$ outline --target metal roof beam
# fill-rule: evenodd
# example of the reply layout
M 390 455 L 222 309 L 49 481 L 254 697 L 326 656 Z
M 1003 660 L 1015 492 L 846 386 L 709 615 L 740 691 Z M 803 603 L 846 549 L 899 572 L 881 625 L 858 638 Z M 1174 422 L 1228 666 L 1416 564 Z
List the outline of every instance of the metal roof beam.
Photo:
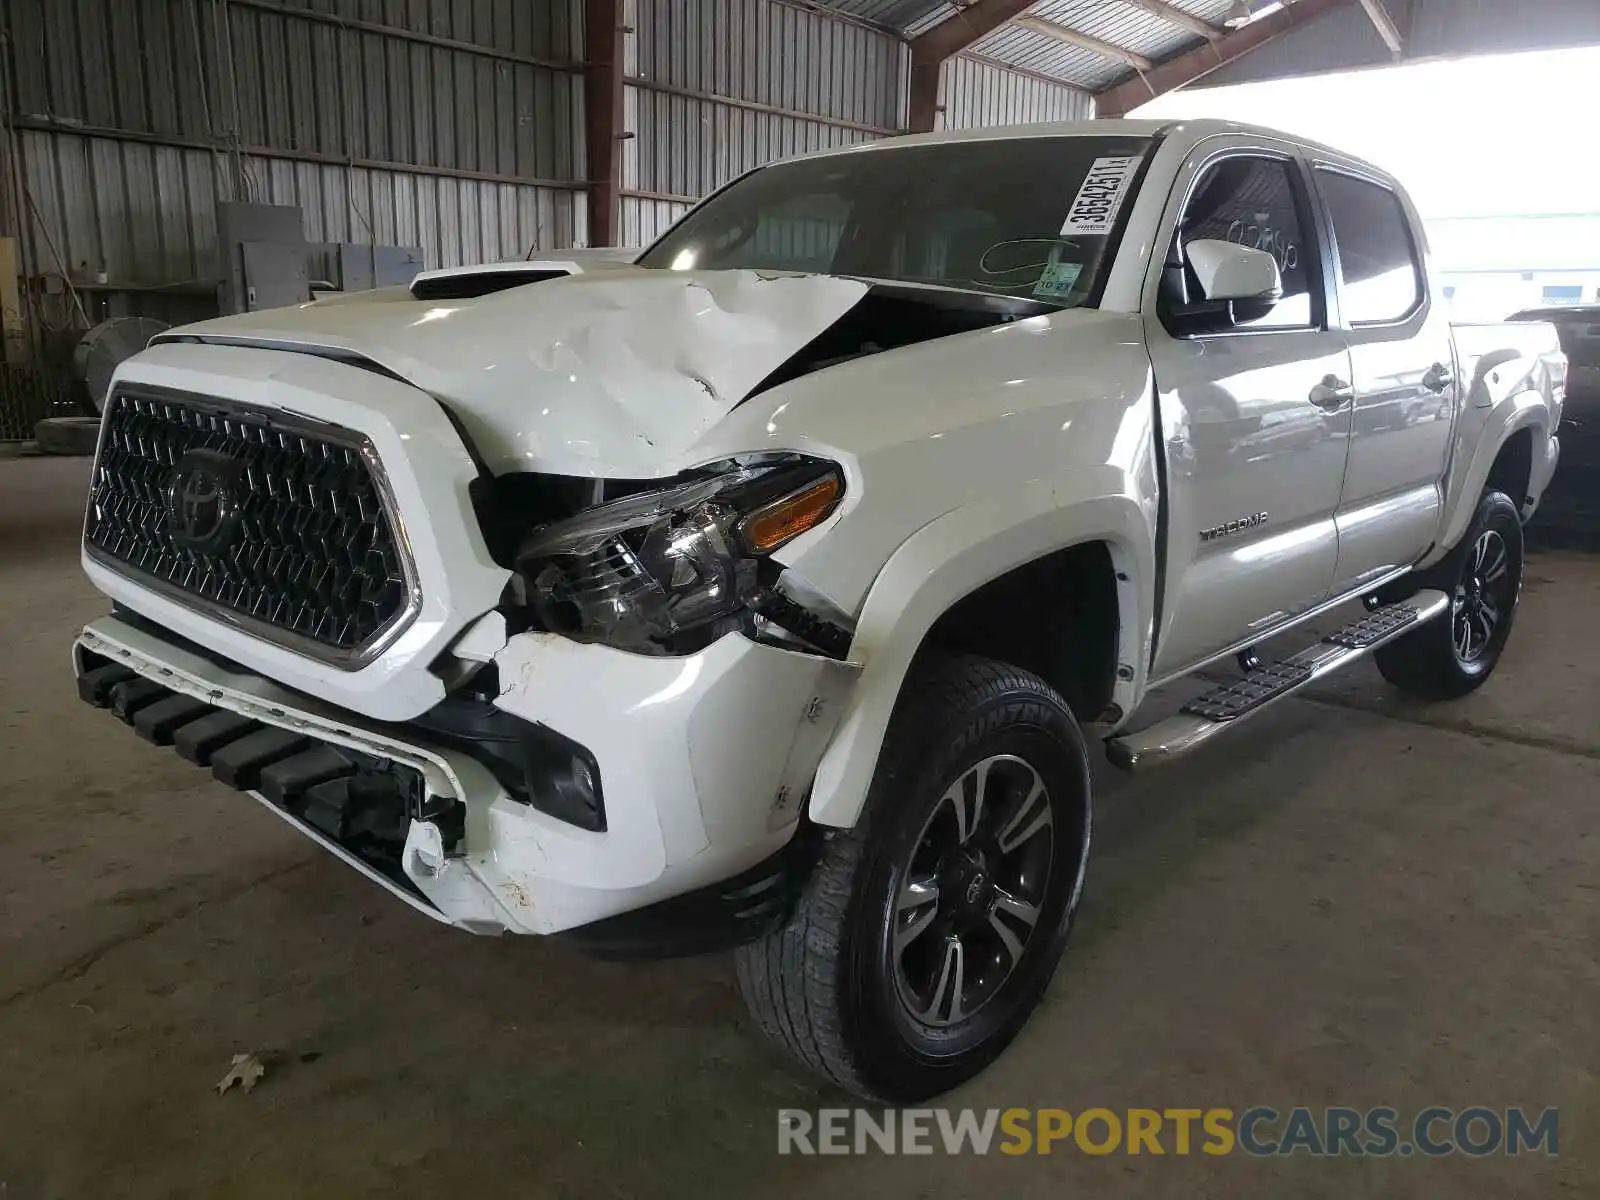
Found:
M 943 61 L 1024 12 L 1038 0 L 971 0 L 970 4 L 954 0 L 951 5 L 956 11 L 943 21 L 911 40 L 910 45 L 914 61 Z
M 1216 41 L 1178 55 L 1142 75 L 1112 86 L 1096 95 L 1096 112 L 1101 117 L 1118 117 L 1153 98 L 1185 86 L 1340 7 L 1349 0 L 1297 0 L 1283 8 L 1229 33 Z
M 956 3 L 954 14 L 908 42 L 911 54 L 908 107 L 908 126 L 913 133 L 933 130 L 937 112 L 940 75 L 943 62 L 1026 10 L 1036 0 L 974 0 L 965 4 Z
M 1145 72 L 1152 70 L 1155 64 L 1149 59 L 1126 48 L 1081 33 L 1056 23 L 1028 16 L 1019 16 L 1012 21 L 1013 25 L 1116 61 L 1120 61 L 1140 71 Z
M 1396 25 L 1384 8 L 1380 0 L 1360 0 L 1361 3 L 1374 27 L 1394 58 L 1398 60 L 1403 55 L 1404 49 L 1403 39 Z
M 1210 41 L 1214 41 L 1224 36 L 1224 31 L 1164 0 L 1122 0 L 1126 4 L 1143 10 L 1170 24 L 1178 26 Z

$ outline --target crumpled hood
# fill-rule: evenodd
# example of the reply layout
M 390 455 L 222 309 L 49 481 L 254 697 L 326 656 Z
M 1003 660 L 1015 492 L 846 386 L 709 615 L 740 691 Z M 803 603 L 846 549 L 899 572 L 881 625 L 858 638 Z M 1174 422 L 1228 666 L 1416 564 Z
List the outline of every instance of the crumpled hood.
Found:
M 206 340 L 319 351 L 366 359 L 439 398 L 453 411 L 491 471 L 538 470 L 583 476 L 651 477 L 662 473 L 776 368 L 841 317 L 865 295 L 869 285 L 855 280 L 746 270 L 683 272 L 626 268 L 547 281 L 467 300 L 410 302 L 390 295 L 370 303 L 310 304 L 227 317 L 171 330 L 156 341 Z

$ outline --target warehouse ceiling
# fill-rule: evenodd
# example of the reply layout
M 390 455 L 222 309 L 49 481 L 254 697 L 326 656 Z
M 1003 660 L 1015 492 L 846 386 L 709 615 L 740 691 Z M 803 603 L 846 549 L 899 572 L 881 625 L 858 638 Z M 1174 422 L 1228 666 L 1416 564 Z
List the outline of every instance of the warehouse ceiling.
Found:
M 1009 18 L 962 47 L 960 53 L 1101 95 L 1100 112 L 1119 114 L 1157 94 L 1210 74 L 1209 82 L 1239 82 L 1424 59 L 1600 44 L 1600 0 L 1040 0 L 1027 6 L 1002 0 L 791 0 L 869 23 L 913 41 L 931 30 L 966 21 L 978 24 L 985 9 L 1004 8 Z
M 1022 14 L 974 42 L 964 53 L 1044 76 L 1087 91 L 1099 91 L 1179 53 L 1229 33 L 1225 22 L 1243 0 L 1040 0 Z M 971 6 L 971 0 L 816 0 L 815 7 L 826 8 L 914 37 L 949 19 L 959 20 L 961 11 Z M 1268 7 L 1264 0 L 1253 0 L 1256 10 Z
M 1228 32 L 1223 22 L 1233 5 L 1231 0 L 1169 0 L 1165 3 L 1146 5 L 1122 0 L 1040 0 L 1018 18 L 983 37 L 970 48 L 972 53 L 1045 75 L 1084 90 L 1098 91 L 1170 56 Z M 906 28 L 909 35 L 920 33 L 952 15 L 951 4 L 917 1 L 924 15 Z M 1203 37 L 1193 25 L 1198 24 L 1210 32 Z M 1075 44 L 1066 34 L 1082 39 Z

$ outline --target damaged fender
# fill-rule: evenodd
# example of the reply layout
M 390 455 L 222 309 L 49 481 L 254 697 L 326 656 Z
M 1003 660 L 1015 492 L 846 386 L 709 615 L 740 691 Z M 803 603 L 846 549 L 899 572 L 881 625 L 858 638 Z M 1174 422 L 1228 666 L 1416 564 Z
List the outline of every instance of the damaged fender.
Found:
M 851 657 L 866 664 L 836 734 L 819 765 L 810 803 L 810 817 L 819 824 L 850 828 L 864 805 L 891 715 L 908 670 L 929 629 L 953 604 L 1004 573 L 1060 549 L 1092 541 L 1108 542 L 1117 573 L 1121 630 L 1120 667 L 1113 700 L 1130 712 L 1144 687 L 1153 599 L 1154 557 L 1153 508 L 1143 503 L 1134 477 L 1108 465 L 1072 475 L 1069 480 L 1035 480 L 1017 492 L 965 506 L 924 526 L 897 550 L 874 581 L 858 621 Z
M 497 893 L 512 908 L 524 907 L 522 898 L 545 899 L 538 921 L 563 929 L 731 877 L 774 853 L 790 840 L 815 766 L 840 716 L 855 670 L 847 664 L 729 634 L 695 654 L 678 657 L 642 655 L 548 633 L 528 632 L 512 636 L 494 657 L 502 689 L 495 706 L 525 720 L 538 723 L 583 746 L 597 762 L 607 825 L 603 835 L 577 828 L 505 798 L 467 813 L 468 846 L 493 846 L 505 884 Z

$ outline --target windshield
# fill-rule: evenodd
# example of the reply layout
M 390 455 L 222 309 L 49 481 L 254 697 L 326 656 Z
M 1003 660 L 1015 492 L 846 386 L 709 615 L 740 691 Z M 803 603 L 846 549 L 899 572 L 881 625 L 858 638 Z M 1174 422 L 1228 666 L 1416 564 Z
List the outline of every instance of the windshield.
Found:
M 874 150 L 780 163 L 751 173 L 691 212 L 639 259 L 640 266 L 671 269 L 757 268 L 864 277 L 1022 297 L 1065 307 L 1086 303 L 1103 268 L 1119 207 L 1128 199 L 1136 169 L 1149 144 L 1146 138 L 1080 136 L 973 140 Z

